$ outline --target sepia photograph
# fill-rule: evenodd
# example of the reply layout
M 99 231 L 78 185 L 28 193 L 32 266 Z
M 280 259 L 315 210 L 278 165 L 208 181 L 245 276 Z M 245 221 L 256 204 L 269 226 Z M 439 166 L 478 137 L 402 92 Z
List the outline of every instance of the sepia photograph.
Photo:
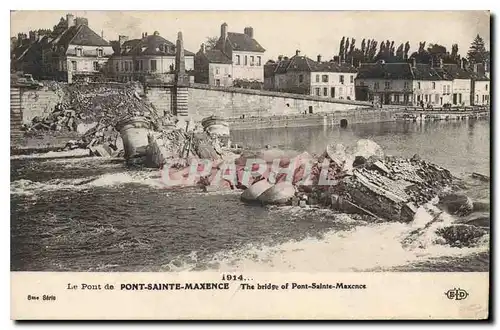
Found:
M 490 211 L 491 13 L 485 11 L 124 11 L 15 10 L 10 12 L 10 272 L 95 273 L 222 274 L 218 281 L 245 280 L 245 273 L 409 273 L 487 273 L 490 268 Z M 438 293 L 443 302 L 464 299 L 472 292 L 456 281 Z M 292 289 L 326 289 L 329 284 L 304 284 L 290 283 Z M 340 284 L 340 289 L 366 289 L 365 283 Z M 136 290 L 135 284 L 118 284 L 119 290 Z M 209 283 L 201 289 L 222 288 Z M 62 289 L 73 288 L 64 281 Z M 242 291 L 252 285 L 241 284 Z

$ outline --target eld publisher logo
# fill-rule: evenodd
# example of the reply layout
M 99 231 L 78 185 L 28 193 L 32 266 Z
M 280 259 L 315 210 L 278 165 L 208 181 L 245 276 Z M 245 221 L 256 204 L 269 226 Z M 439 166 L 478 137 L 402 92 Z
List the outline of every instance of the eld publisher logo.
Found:
M 462 289 L 458 288 L 459 289 L 456 288 L 452 289 L 451 289 L 446 292 L 445 293 L 446 297 L 451 300 L 463 300 L 467 298 L 469 294 L 468 293 L 468 292 Z

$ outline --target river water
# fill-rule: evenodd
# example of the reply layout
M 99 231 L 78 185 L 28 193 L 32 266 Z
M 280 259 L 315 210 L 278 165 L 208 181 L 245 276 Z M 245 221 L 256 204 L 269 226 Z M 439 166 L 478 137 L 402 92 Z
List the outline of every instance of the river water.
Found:
M 58 158 L 56 153 L 49 154 L 11 157 L 11 269 L 38 271 L 178 271 L 189 270 L 252 271 L 487 271 L 489 266 L 489 236 L 473 247 L 458 248 L 434 243 L 433 233 L 417 238 L 418 243 L 409 246 L 402 243 L 415 229 L 415 224 L 389 223 L 368 223 L 355 217 L 324 210 L 292 208 L 267 208 L 240 203 L 238 192 L 201 192 L 197 189 L 166 190 L 161 183 L 159 170 L 128 170 L 120 159 L 84 158 Z M 387 154 L 411 157 L 415 153 L 450 170 L 455 175 L 465 180 L 468 195 L 475 200 L 489 202 L 489 184 L 470 178 L 471 171 L 489 175 L 490 151 L 490 121 L 459 121 L 461 122 L 393 123 L 359 124 L 342 129 L 338 127 L 312 127 L 238 131 L 232 132 L 233 142 L 258 149 L 268 145 L 320 154 L 328 143 L 335 142 L 350 144 L 361 138 L 371 139 L 379 144 Z M 478 215 L 482 227 L 489 229 L 489 211 Z M 419 212 L 414 223 L 426 222 L 427 213 Z

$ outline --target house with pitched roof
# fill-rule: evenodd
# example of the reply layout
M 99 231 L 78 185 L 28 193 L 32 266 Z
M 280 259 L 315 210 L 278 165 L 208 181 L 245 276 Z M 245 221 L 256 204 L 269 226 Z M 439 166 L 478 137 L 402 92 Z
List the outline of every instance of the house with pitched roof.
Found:
M 214 49 L 207 50 L 205 44 L 202 44 L 199 52 L 195 54 L 194 64 L 195 68 L 195 82 L 199 83 L 208 84 L 214 86 L 233 86 L 233 79 L 232 74 L 233 66 L 232 60 L 220 50 Z
M 71 82 L 77 80 L 82 80 L 87 81 L 92 80 L 103 75 L 107 62 L 113 51 L 111 44 L 91 29 L 88 25 L 88 19 L 79 17 L 75 17 L 71 14 L 67 14 L 66 19 L 61 18 L 60 22 L 55 26 L 53 32 L 44 42 L 42 46 L 42 58 L 44 77 Z
M 279 57 L 277 63 L 271 63 L 266 70 L 266 77 L 274 82 L 273 90 L 292 93 L 312 95 L 328 98 L 355 100 L 355 95 L 354 84 L 357 72 L 356 68 L 349 64 L 332 61 L 322 62 L 320 54 L 315 61 L 306 56 L 299 55 L 301 51 L 297 50 L 295 56 L 288 58 Z M 270 71 L 274 66 L 274 72 Z
M 472 104 L 477 105 L 490 105 L 490 82 L 488 69 L 488 65 L 485 63 L 477 63 L 472 66 L 472 73 L 471 100 Z
M 257 81 L 263 83 L 264 79 L 263 64 L 263 58 L 265 50 L 256 40 L 254 37 L 254 31 L 252 27 L 246 27 L 243 33 L 228 32 L 228 25 L 224 22 L 221 26 L 221 34 L 219 39 L 216 44 L 215 49 L 219 50 L 229 58 L 230 58 L 233 64 L 233 80 L 252 81 Z
M 170 41 L 160 36 L 159 32 L 155 31 L 151 36 L 144 32 L 141 38 L 133 39 L 129 40 L 128 36 L 119 36 L 118 42 L 114 44 L 114 53 L 110 60 L 108 67 L 109 76 L 114 79 L 121 82 L 134 81 L 141 81 L 146 77 L 155 77 L 164 80 L 173 75 L 175 71 L 175 67 L 176 45 Z M 188 72 L 194 70 L 194 53 L 184 49 L 185 61 L 185 68 Z
M 355 85 L 360 100 L 372 101 L 378 104 L 415 105 L 423 104 L 437 106 L 443 105 L 451 102 L 452 86 L 452 80 L 443 76 L 438 70 L 444 71 L 443 70 L 441 61 L 439 70 L 434 65 L 416 63 L 414 58 L 410 62 L 388 63 L 381 61 L 374 63 L 363 64 L 359 67 Z

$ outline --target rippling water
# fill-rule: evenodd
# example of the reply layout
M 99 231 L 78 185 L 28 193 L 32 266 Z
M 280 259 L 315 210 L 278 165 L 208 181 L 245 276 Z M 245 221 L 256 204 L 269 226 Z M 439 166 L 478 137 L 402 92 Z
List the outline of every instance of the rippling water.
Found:
M 238 191 L 203 193 L 196 189 L 165 190 L 159 181 L 159 172 L 152 170 L 130 170 L 125 167 L 122 160 L 93 158 L 65 159 L 28 156 L 11 158 L 11 250 L 12 270 L 87 271 L 177 271 L 181 270 L 320 271 L 487 271 L 489 263 L 488 236 L 478 247 L 462 248 L 434 244 L 432 233 L 417 238 L 418 244 L 409 247 L 401 242 L 427 221 L 428 214 L 422 212 L 412 224 L 388 223 L 368 223 L 354 217 L 323 210 L 292 208 L 267 208 L 240 203 Z M 388 154 L 410 156 L 416 153 L 451 170 L 454 174 L 466 178 L 467 193 L 476 200 L 489 201 L 489 184 L 468 178 L 470 171 L 489 175 L 489 121 L 464 121 L 460 122 L 412 123 L 392 123 L 357 125 L 346 129 L 315 127 L 233 132 L 233 141 L 244 145 L 259 148 L 267 144 L 319 153 L 330 142 L 352 143 L 361 138 L 369 138 L 381 145 Z M 489 211 L 478 215 L 489 227 Z M 450 222 L 462 220 L 449 218 Z

